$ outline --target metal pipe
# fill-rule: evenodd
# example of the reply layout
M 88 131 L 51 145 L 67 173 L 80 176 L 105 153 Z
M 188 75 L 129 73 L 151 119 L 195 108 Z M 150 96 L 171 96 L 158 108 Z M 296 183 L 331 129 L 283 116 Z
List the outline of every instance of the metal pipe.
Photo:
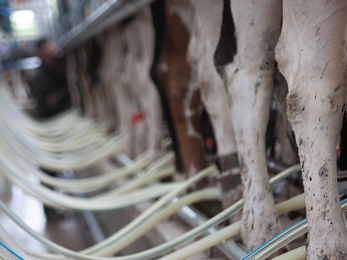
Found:
M 63 35 L 57 42 L 58 47 L 61 49 L 67 50 L 77 46 L 103 31 L 114 24 L 121 21 L 126 18 L 132 15 L 138 11 L 145 6 L 150 4 L 156 0 L 108 0 L 89 15 L 72 29 Z
M 57 44 L 60 48 L 64 48 L 69 46 L 69 44 L 73 44 L 74 41 L 78 40 L 78 37 L 81 37 L 81 35 L 92 28 L 98 23 L 102 22 L 103 19 L 107 16 L 111 14 L 113 10 L 118 6 L 116 5 L 120 5 L 120 1 L 116 0 L 108 0 L 99 7 L 89 15 L 82 21 L 80 22 L 74 27 L 69 31 L 62 36 L 57 42 Z
M 130 1 L 125 3 L 111 15 L 107 17 L 91 31 L 89 33 L 90 37 L 89 38 L 103 31 L 130 16 L 136 14 L 139 10 L 147 5 L 148 5 L 155 1 L 156 0 L 136 0 L 138 1 L 133 0 L 131 4 Z
M 340 182 L 347 181 L 347 171 L 344 171 L 338 170 L 337 177 L 337 181 Z
M 300 236 L 306 233 L 308 229 L 307 219 L 304 219 L 291 227 L 285 230 L 264 244 L 241 260 L 263 260 L 281 248 Z M 347 211 L 347 200 L 342 200 L 344 201 L 340 201 L 342 210 L 343 213 Z
M 209 219 L 200 212 L 192 206 L 184 206 L 176 213 L 181 219 L 193 228 L 194 228 L 203 224 Z M 233 239 L 229 239 L 215 246 L 220 249 L 223 254 L 232 260 L 239 260 L 246 256 L 249 252 L 240 244 L 236 244 Z M 117 161 L 126 166 L 130 166 L 133 162 L 124 154 L 119 154 L 114 157 Z M 221 228 L 218 227 L 212 227 L 203 234 L 206 236 L 210 235 L 216 232 Z M 173 203 L 179 199 L 174 197 L 171 202 Z
M 248 251 L 241 244 L 237 244 L 233 239 L 228 239 L 217 245 L 216 246 L 222 253 L 230 259 L 234 260 L 238 260 L 243 258 L 248 255 Z M 205 216 L 194 207 L 192 206 L 184 206 L 176 213 L 181 219 L 189 225 L 194 228 L 206 222 L 208 218 Z M 209 229 L 203 235 L 208 236 L 215 233 L 221 229 L 217 226 Z
M 83 210 L 81 212 L 85 220 L 89 227 L 95 243 L 99 243 L 106 239 L 105 238 L 105 237 L 93 212 L 91 211 L 87 211 Z M 74 172 L 71 170 L 64 170 L 63 173 L 64 177 L 68 179 L 76 179 Z M 83 198 L 85 197 L 84 194 L 76 194 L 77 197 Z
M 282 172 L 287 169 L 289 168 L 289 166 L 277 160 L 268 157 L 267 160 L 267 164 L 268 170 L 277 174 L 278 173 Z

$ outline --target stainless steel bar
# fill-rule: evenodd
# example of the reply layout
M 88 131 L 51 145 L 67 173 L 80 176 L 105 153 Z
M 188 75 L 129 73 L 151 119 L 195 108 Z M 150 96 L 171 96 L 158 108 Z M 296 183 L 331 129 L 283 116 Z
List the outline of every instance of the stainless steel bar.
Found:
M 194 228 L 204 223 L 209 219 L 205 216 L 195 208 L 191 206 L 184 206 L 176 213 L 181 219 L 193 228 Z M 236 244 L 233 239 L 229 239 L 217 245 L 217 246 L 225 256 L 232 260 L 239 260 L 248 255 L 249 252 L 240 244 Z M 132 162 L 125 154 L 120 154 L 115 156 L 116 160 L 126 166 L 131 166 Z M 204 237 L 210 235 L 218 231 L 220 229 L 217 227 L 213 227 L 208 230 L 204 233 Z M 171 202 L 175 202 L 178 198 L 174 198 Z
M 285 230 L 264 244 L 257 249 L 252 252 L 243 259 L 241 260 L 262 260 L 266 259 L 275 252 L 295 239 L 304 234 L 308 231 L 307 219 L 304 219 L 291 227 Z M 344 200 L 340 202 L 341 204 L 342 212 L 347 212 L 347 200 Z
M 82 43 L 103 31 L 114 24 L 121 21 L 126 18 L 132 15 L 138 11 L 145 6 L 150 4 L 156 0 L 108 0 L 87 17 L 59 39 L 57 43 L 60 49 L 68 50 Z
M 267 164 L 268 170 L 273 172 L 275 173 L 279 173 L 289 168 L 289 166 L 283 163 L 272 158 L 267 158 Z
M 241 245 L 236 243 L 233 239 L 228 239 L 217 245 L 216 245 L 218 249 L 230 259 L 235 260 L 239 260 L 243 258 L 248 255 L 248 251 Z M 205 216 L 195 208 L 192 206 L 184 206 L 176 213 L 181 219 L 189 225 L 194 228 L 204 223 L 209 219 Z M 221 228 L 217 227 L 213 227 L 208 230 L 203 234 L 206 236 L 216 233 Z
M 145 6 L 150 4 L 156 0 L 136 0 L 138 1 L 133 0 L 131 4 L 130 1 L 125 3 L 111 15 L 105 18 L 105 20 L 94 28 L 93 30 L 89 32 L 89 35 L 93 36 L 116 24 L 116 23 L 121 21 L 130 16 L 136 14 L 139 10 Z
M 57 45 L 62 49 L 67 47 L 77 41 L 78 42 L 79 37 L 80 37 L 94 26 L 98 23 L 102 22 L 102 21 L 106 16 L 110 15 L 117 6 L 117 5 L 121 5 L 119 0 L 109 0 L 104 3 L 98 8 L 84 19 L 83 21 L 79 23 L 73 28 L 62 36 L 57 42 Z

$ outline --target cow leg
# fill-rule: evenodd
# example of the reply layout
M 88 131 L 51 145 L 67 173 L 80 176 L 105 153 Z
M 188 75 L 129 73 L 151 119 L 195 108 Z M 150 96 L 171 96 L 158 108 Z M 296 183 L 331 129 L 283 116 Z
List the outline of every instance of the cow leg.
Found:
M 103 51 L 103 58 L 101 63 L 104 69 L 102 71 L 100 78 L 104 85 L 107 86 L 107 92 L 113 105 L 112 114 L 117 123 L 116 128 L 116 134 L 123 134 L 126 138 L 127 144 L 125 147 L 125 152 L 129 157 L 131 150 L 131 146 L 132 134 L 131 119 L 133 112 L 133 101 L 129 97 L 127 90 L 124 69 L 124 63 L 125 57 L 122 30 L 117 24 L 104 32 Z
M 322 2 L 311 0 L 302 2 L 297 0 L 285 0 L 283 11 L 283 29 L 276 51 L 276 56 L 280 70 L 286 78 L 289 88 L 289 93 L 287 98 L 289 118 L 295 132 L 302 168 L 309 232 L 308 230 L 307 259 L 347 259 L 347 233 L 340 207 L 336 179 L 336 146 L 338 135 L 340 131 L 345 104 L 347 82 L 346 75 L 346 64 L 343 60 L 343 44 L 347 15 L 347 2 L 342 0 Z
M 189 176 L 194 174 L 206 167 L 206 163 L 204 159 L 204 151 L 200 133 L 201 113 L 202 108 L 199 87 L 195 84 L 189 84 L 191 68 L 188 63 L 187 58 L 188 41 L 189 41 L 192 24 L 192 19 L 193 11 L 190 1 L 182 0 L 165 1 L 166 32 L 160 60 L 160 64 L 158 72 L 162 82 L 165 86 L 168 99 L 179 142 L 185 174 Z M 197 183 L 196 188 L 204 187 L 207 183 L 205 179 Z
M 136 137 L 136 128 L 134 128 L 134 124 L 132 123 L 132 119 L 135 113 L 138 112 L 136 101 L 134 94 L 131 88 L 131 84 L 133 83 L 133 79 L 131 76 L 133 72 L 132 63 L 133 62 L 131 54 L 131 50 L 127 40 L 126 29 L 127 31 L 126 25 L 122 25 L 119 31 L 119 36 L 120 38 L 117 43 L 117 52 L 120 52 L 119 59 L 120 64 L 116 67 L 119 79 L 120 79 L 116 87 L 115 91 L 115 95 L 117 102 L 120 118 L 120 133 L 126 136 L 127 141 L 126 148 L 126 153 L 129 157 L 133 159 L 135 154 L 134 153 L 136 143 L 133 141 Z
M 92 38 L 90 42 L 90 60 L 88 68 L 88 73 L 90 77 L 91 81 L 90 86 L 91 94 L 93 98 L 95 106 L 95 118 L 98 123 L 108 129 L 110 127 L 107 116 L 107 104 L 105 99 L 104 88 L 102 80 L 100 80 L 99 69 L 102 65 L 102 57 L 103 51 L 99 42 L 96 38 Z
M 72 107 L 79 109 L 81 108 L 81 100 L 80 93 L 77 86 L 78 82 L 77 63 L 75 51 L 69 51 L 67 54 L 67 65 L 66 72 L 69 90 L 71 98 L 72 103 Z
M 161 142 L 163 138 L 162 125 L 162 111 L 158 93 L 150 77 L 150 68 L 153 62 L 154 40 L 154 32 L 150 8 L 146 8 L 137 14 L 135 18 L 126 25 L 124 29 L 128 52 L 127 59 L 127 68 L 125 72 L 128 83 L 129 92 L 133 96 L 137 111 L 143 115 L 143 118 L 133 125 L 135 135 L 133 139 L 134 155 L 136 156 L 145 151 L 148 151 L 151 161 L 154 161 L 162 155 L 163 150 L 161 146 Z
M 159 78 L 158 71 L 158 67 L 162 51 L 164 38 L 165 38 L 166 24 L 161 21 L 165 21 L 165 15 L 164 8 L 165 4 L 164 1 L 156 1 L 151 5 L 151 9 L 153 22 L 155 38 L 155 46 L 154 53 L 153 62 L 150 73 L 152 79 L 155 86 L 159 94 L 164 118 L 167 124 L 172 143 L 172 149 L 175 153 L 175 166 L 177 172 L 183 172 L 183 164 L 180 151 L 178 140 L 177 132 L 175 128 L 172 113 L 170 109 L 169 103 L 165 87 Z
M 145 119 L 148 131 L 147 142 L 147 149 L 150 154 L 151 161 L 156 161 L 163 153 L 163 149 L 161 144 L 164 136 L 162 127 L 163 117 L 162 107 L 160 101 L 159 93 L 152 80 L 150 77 L 150 69 L 153 63 L 154 56 L 155 38 L 152 17 L 151 12 L 149 8 L 144 8 L 142 12 L 138 14 L 136 22 L 138 30 L 138 35 L 142 44 L 141 53 L 141 58 L 139 66 L 138 81 L 141 86 L 140 101 L 145 112 Z
M 79 67 L 80 67 L 79 72 L 79 80 L 82 91 L 83 100 L 85 105 L 84 107 L 86 116 L 91 118 L 95 117 L 96 113 L 95 105 L 95 101 L 92 96 L 91 89 L 91 80 L 88 71 L 88 54 L 89 42 L 86 43 L 78 49 Z
M 112 32 L 120 30 L 116 27 L 109 29 L 98 36 L 99 43 L 102 47 L 103 52 L 102 53 L 101 63 L 99 69 L 99 77 L 105 92 L 105 101 L 107 105 L 108 109 L 107 117 L 110 126 L 109 131 L 114 132 L 117 128 L 118 119 L 119 117 L 117 111 L 117 105 L 114 92 L 115 90 L 115 85 L 119 84 L 119 80 L 118 75 L 114 72 L 117 70 L 117 66 L 115 66 L 115 60 L 120 58 L 120 53 L 116 52 L 120 48 L 116 43 L 118 34 Z M 116 64 L 120 63 L 119 60 Z
M 231 172 L 234 168 L 238 167 L 237 150 L 235 136 L 230 116 L 227 95 L 223 80 L 218 73 L 214 64 L 214 55 L 220 38 L 224 5 L 223 0 L 212 1 L 208 0 L 192 0 L 195 10 L 195 19 L 192 34 L 189 45 L 189 60 L 193 69 L 195 77 L 190 80 L 196 80 L 200 88 L 202 100 L 211 119 L 217 143 L 218 153 L 221 171 L 222 171 L 221 184 L 223 191 L 223 207 L 227 208 L 241 198 L 242 194 L 242 189 L 241 185 L 235 185 L 240 182 L 240 177 L 238 173 L 235 177 Z
M 139 19 L 138 15 L 122 26 L 123 33 L 126 53 L 124 76 L 125 81 L 126 92 L 133 108 L 132 118 L 128 118 L 132 125 L 131 127 L 132 137 L 130 141 L 131 147 L 131 157 L 134 158 L 146 150 L 148 131 L 145 121 L 146 114 L 141 102 L 141 89 L 147 82 L 141 82 L 139 78 L 141 71 L 146 69 L 142 64 L 142 43 L 139 34 L 137 20 Z M 141 115 L 145 115 L 144 117 L 139 116 Z
M 219 156 L 223 157 L 237 152 L 236 142 L 230 116 L 228 112 L 228 104 L 227 95 L 222 78 L 220 76 L 217 72 L 213 62 L 213 57 L 219 41 L 222 19 L 223 5 L 223 1 L 193 0 L 193 3 L 195 7 L 196 22 L 194 27 L 197 31 L 198 36 L 196 41 L 191 40 L 191 45 L 189 49 L 190 53 L 194 52 L 194 49 L 199 49 L 196 45 L 201 45 L 201 51 L 196 53 L 198 73 L 198 83 L 200 86 L 202 99 L 209 114 L 213 125 L 216 137 Z
M 266 163 L 265 144 L 265 134 L 268 121 L 274 69 L 274 49 L 280 31 L 281 21 L 281 2 L 272 0 L 253 1 L 249 0 L 233 0 L 231 4 L 237 39 L 237 53 L 232 64 L 228 65 L 225 69 L 227 77 L 231 115 L 237 142 L 243 187 L 244 204 L 241 231 L 243 241 L 249 250 L 253 250 L 280 232 L 280 226 L 274 200 L 269 183 Z

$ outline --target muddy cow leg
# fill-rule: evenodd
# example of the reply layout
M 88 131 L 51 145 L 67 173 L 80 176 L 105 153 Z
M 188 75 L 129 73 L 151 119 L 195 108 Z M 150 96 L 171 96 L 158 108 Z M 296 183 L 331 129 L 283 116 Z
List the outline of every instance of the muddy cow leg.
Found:
M 237 53 L 232 63 L 226 67 L 226 71 L 232 122 L 234 127 L 240 162 L 243 187 L 244 206 L 242 219 L 241 234 L 243 241 L 249 250 L 253 250 L 280 232 L 280 225 L 275 207 L 274 199 L 269 184 L 266 164 L 265 143 L 265 132 L 268 121 L 271 93 L 273 84 L 274 62 L 274 49 L 280 31 L 281 21 L 281 2 L 272 0 L 253 1 L 249 0 L 231 0 L 231 8 L 236 31 L 237 45 Z
M 287 80 L 289 88 L 289 93 L 287 98 L 289 118 L 295 132 L 303 174 L 309 231 L 307 250 L 307 259 L 347 259 L 347 233 L 340 207 L 336 178 L 336 145 L 341 126 L 345 103 L 347 83 L 346 74 L 347 76 L 346 65 L 343 60 L 343 44 L 347 18 L 347 2 L 342 0 L 321 2 L 311 0 L 302 2 L 285 0 L 283 11 L 283 28 L 276 51 L 276 58 L 279 64 L 279 68 Z

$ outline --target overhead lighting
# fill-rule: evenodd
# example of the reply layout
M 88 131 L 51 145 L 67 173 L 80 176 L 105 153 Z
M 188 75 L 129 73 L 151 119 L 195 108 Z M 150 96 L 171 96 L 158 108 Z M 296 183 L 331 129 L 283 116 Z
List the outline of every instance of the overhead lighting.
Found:
M 18 11 L 13 11 L 10 16 L 10 18 L 11 22 L 15 23 L 18 28 L 21 29 L 26 29 L 31 28 L 35 20 L 35 13 L 31 10 L 20 10 Z

